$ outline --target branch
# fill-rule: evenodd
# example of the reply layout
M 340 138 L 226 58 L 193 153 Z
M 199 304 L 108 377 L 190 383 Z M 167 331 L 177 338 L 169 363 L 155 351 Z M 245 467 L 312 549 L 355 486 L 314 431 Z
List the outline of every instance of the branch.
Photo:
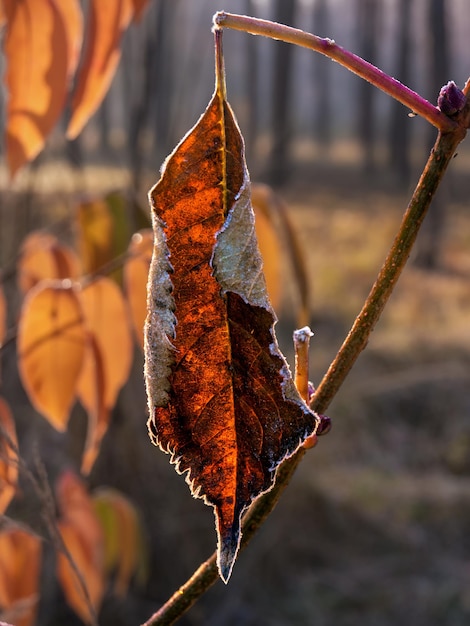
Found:
M 301 30 L 266 20 L 219 11 L 213 17 L 214 29 L 229 28 L 249 33 L 255 35 L 260 35 L 290 43 L 316 51 L 330 58 L 377 87 L 397 100 L 417 114 L 424 118 L 441 131 L 453 131 L 457 126 L 457 122 L 444 114 L 435 106 L 415 92 L 367 61 L 336 44 L 334 40 L 319 37 Z
M 357 317 L 347 337 L 319 386 L 313 399 L 312 408 L 319 413 L 324 413 L 344 381 L 359 355 L 364 348 L 405 265 L 431 201 L 454 154 L 456 148 L 465 136 L 470 120 L 470 106 L 468 102 L 463 111 L 458 115 L 453 123 L 454 132 L 439 134 L 404 216 L 398 232 L 381 270 L 360 313 Z M 191 577 L 143 626 L 170 626 L 197 601 L 204 592 L 218 580 L 215 552 Z M 241 547 L 245 547 L 273 509 L 306 451 L 301 448 L 278 468 L 275 486 L 256 501 L 244 517 L 242 528 L 243 533 Z

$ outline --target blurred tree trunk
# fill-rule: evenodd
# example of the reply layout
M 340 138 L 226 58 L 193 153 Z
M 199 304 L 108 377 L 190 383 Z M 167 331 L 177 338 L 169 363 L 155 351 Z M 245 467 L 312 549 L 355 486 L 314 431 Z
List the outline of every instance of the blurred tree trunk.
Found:
M 254 152 L 257 138 L 259 125 L 258 112 L 258 86 L 259 80 L 258 59 L 257 44 L 258 38 L 253 36 L 248 36 L 246 48 L 246 56 L 245 60 L 246 64 L 246 90 L 248 106 L 247 128 L 245 138 L 248 162 L 250 161 Z M 256 15 L 255 5 L 253 0 L 246 0 L 245 7 L 245 11 L 246 15 Z
M 365 81 L 360 81 L 359 88 L 358 117 L 358 134 L 363 150 L 363 167 L 367 174 L 373 172 L 375 166 L 374 155 L 375 141 L 374 98 L 376 89 Z M 379 14 L 380 4 L 375 0 L 358 0 L 357 7 L 359 51 L 359 55 L 375 65 L 377 61 L 377 47 L 379 24 Z
M 314 137 L 321 144 L 322 148 L 327 148 L 331 143 L 332 118 L 331 99 L 331 64 L 330 60 L 319 54 L 314 54 L 312 58 L 313 60 L 313 81 L 315 92 L 316 106 L 314 112 Z M 313 6 L 313 32 L 318 35 L 324 37 L 328 36 L 329 22 L 327 0 L 316 0 Z
M 411 128 L 405 107 L 396 100 L 392 100 L 389 134 L 389 164 L 400 186 L 405 189 L 410 181 L 411 170 L 410 155 L 410 132 Z M 398 0 L 398 31 L 395 36 L 396 52 L 396 69 L 394 76 L 406 85 L 410 85 L 411 67 L 410 59 L 411 43 L 411 18 L 412 0 Z
M 428 80 L 429 90 L 428 97 L 431 102 L 436 102 L 440 89 L 449 79 L 449 45 L 447 33 L 446 0 L 428 0 L 427 11 L 428 33 Z M 415 258 L 415 264 L 426 269 L 433 269 L 438 267 L 447 206 L 448 181 L 444 181 L 433 201 L 417 242 L 417 254 Z M 437 132 L 435 127 L 429 126 L 428 146 L 430 150 L 435 141 Z
M 290 98 L 293 81 L 292 66 L 294 47 L 289 44 L 276 42 L 273 51 L 274 59 L 273 63 L 272 92 L 272 145 L 268 168 L 268 181 L 275 186 L 281 185 L 287 181 L 290 171 L 290 163 L 289 152 L 291 139 L 290 114 Z M 294 22 L 296 10 L 296 0 L 275 0 L 273 20 L 291 26 Z

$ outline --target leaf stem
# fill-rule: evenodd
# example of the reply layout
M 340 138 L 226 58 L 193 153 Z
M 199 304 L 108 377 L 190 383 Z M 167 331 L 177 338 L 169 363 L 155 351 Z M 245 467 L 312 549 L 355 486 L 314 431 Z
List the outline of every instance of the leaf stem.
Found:
M 290 43 L 316 51 L 332 59 L 391 96 L 431 123 L 435 127 L 442 131 L 453 131 L 458 124 L 454 120 L 444 114 L 435 106 L 415 92 L 378 68 L 360 57 L 336 44 L 334 40 L 319 37 L 301 30 L 274 22 L 242 15 L 232 14 L 222 11 L 215 13 L 213 19 L 215 32 L 222 28 L 229 28 L 249 33 L 255 35 L 260 35 Z

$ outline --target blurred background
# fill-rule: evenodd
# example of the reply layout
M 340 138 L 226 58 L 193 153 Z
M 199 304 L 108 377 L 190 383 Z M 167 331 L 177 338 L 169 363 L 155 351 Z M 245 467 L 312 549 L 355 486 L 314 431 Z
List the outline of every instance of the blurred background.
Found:
M 217 583 L 180 622 L 186 626 L 389 625 L 464 625 L 470 621 L 470 214 L 470 149 L 464 141 L 431 208 L 414 253 L 367 348 L 329 410 L 334 429 L 307 456 L 275 511 L 237 563 L 228 587 Z M 148 213 L 146 193 L 158 181 L 161 162 L 202 113 L 213 91 L 213 40 L 210 32 L 212 15 L 217 9 L 276 20 L 332 39 L 375 64 L 434 103 L 443 84 L 453 79 L 461 88 L 470 74 L 470 14 L 466 0 L 229 0 L 152 0 L 141 22 L 126 33 L 120 67 L 104 103 L 75 142 L 64 141 L 64 124 L 56 129 L 43 153 L 10 183 L 3 161 L 0 170 L 0 264 L 10 305 L 10 326 L 14 326 L 19 303 L 14 270 L 21 242 L 29 231 L 42 227 L 70 241 L 74 208 L 80 200 L 119 192 L 136 224 Z M 378 272 L 436 136 L 434 128 L 330 60 L 306 50 L 243 33 L 225 31 L 224 42 L 228 95 L 246 142 L 247 160 L 252 180 L 272 186 L 275 202 L 283 202 L 300 245 L 309 285 L 309 319 L 312 330 L 311 379 L 318 383 L 342 342 Z M 141 512 L 147 539 L 150 570 L 146 586 L 133 585 L 125 598 L 107 597 L 99 624 L 136 624 L 148 618 L 216 547 L 211 509 L 190 497 L 187 487 L 168 464 L 168 458 L 150 445 L 146 431 L 146 405 L 142 377 L 142 353 L 136 349 L 132 376 L 121 393 L 101 453 L 90 477 L 90 486 L 110 485 L 128 494 Z M 14 409 L 21 449 L 27 458 L 37 445 L 52 479 L 64 466 L 77 465 L 84 435 L 80 408 L 75 410 L 67 436 L 54 432 L 30 407 L 15 369 L 15 347 L 10 343 L 3 352 L 3 393 Z M 278 310 L 280 344 L 292 364 L 291 335 L 298 321 L 299 285 L 287 249 L 283 249 Z M 53 580 L 44 577 L 38 623 L 47 626 L 80 623 L 65 604 Z M 26 520 L 35 514 L 25 497 L 12 505 L 8 515 Z

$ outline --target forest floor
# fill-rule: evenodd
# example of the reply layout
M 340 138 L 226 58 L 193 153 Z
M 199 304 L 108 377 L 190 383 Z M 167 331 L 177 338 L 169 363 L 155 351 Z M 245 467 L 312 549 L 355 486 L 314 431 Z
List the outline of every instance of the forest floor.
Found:
M 273 514 L 247 550 L 240 555 L 228 587 L 218 583 L 179 621 L 184 626 L 416 626 L 442 625 L 458 626 L 470 623 L 470 214 L 468 210 L 468 185 L 457 176 L 452 178 L 437 270 L 426 271 L 415 266 L 412 257 L 366 349 L 330 407 L 333 429 L 306 457 Z M 311 379 L 318 383 L 345 336 L 371 286 L 392 241 L 407 202 L 407 194 L 395 192 L 391 183 L 381 187 L 347 168 L 298 177 L 282 194 L 303 247 L 312 288 L 310 325 L 315 334 L 311 347 Z M 110 601 L 99 623 L 138 624 L 160 605 L 215 548 L 212 512 L 191 498 L 182 478 L 176 476 L 166 457 L 152 447 L 142 455 L 140 445 L 147 446 L 140 358 L 137 354 L 133 382 L 122 395 L 121 405 L 91 479 L 93 485 L 105 482 L 129 492 L 142 510 L 150 541 L 151 577 L 147 590 L 133 590 L 128 599 Z M 291 361 L 290 335 L 295 325 L 296 298 L 292 275 L 286 260 L 285 293 L 279 313 L 280 342 Z M 100 172 L 95 191 L 101 193 L 128 181 L 118 172 Z M 50 195 L 45 184 L 35 214 Z M 58 192 L 63 200 L 72 190 L 66 186 Z M 41 622 L 51 626 L 62 622 L 57 618 Z M 47 219 L 33 220 L 41 226 Z M 64 217 L 64 207 L 55 216 Z

